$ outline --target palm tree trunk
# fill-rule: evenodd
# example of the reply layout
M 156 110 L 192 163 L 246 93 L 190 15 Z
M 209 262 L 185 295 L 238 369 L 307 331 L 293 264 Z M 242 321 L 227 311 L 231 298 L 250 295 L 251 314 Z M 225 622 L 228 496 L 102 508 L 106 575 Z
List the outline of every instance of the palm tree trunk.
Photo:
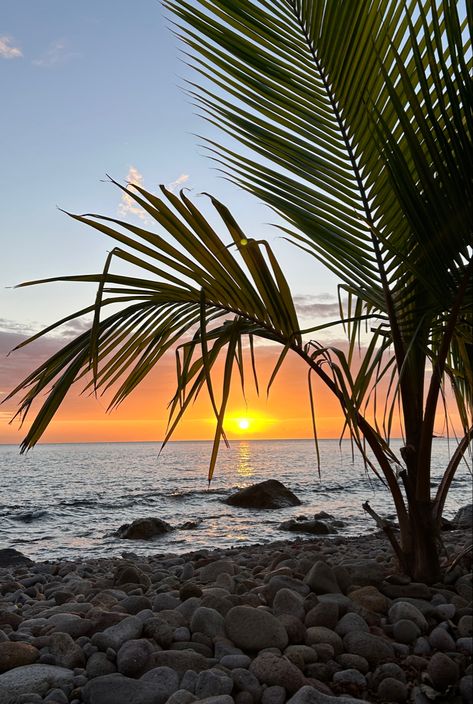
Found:
M 417 581 L 431 584 L 439 580 L 441 574 L 438 545 L 439 535 L 439 525 L 434 516 L 433 505 L 432 501 L 424 502 L 417 501 L 409 506 L 409 536 L 401 536 L 402 548 L 410 576 Z

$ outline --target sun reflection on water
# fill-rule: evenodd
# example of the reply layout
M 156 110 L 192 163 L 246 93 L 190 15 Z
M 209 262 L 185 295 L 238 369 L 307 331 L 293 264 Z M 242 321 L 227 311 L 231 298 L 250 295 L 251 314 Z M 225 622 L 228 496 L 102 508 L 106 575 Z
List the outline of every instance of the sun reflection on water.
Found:
M 240 441 L 238 449 L 238 453 L 237 464 L 236 470 L 238 475 L 244 477 L 248 478 L 254 475 L 254 470 L 251 464 L 250 460 L 251 454 L 249 442 L 245 441 Z

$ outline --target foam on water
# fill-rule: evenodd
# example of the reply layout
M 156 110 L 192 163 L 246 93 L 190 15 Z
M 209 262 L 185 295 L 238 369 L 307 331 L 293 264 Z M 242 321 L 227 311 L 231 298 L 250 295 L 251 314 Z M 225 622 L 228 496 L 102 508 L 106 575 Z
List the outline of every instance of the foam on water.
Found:
M 140 554 L 169 551 L 177 552 L 298 538 L 295 534 L 277 530 L 281 522 L 300 515 L 310 516 L 321 509 L 346 522 L 340 534 L 353 535 L 374 531 L 376 527 L 360 506 L 366 499 L 380 515 L 395 518 L 389 492 L 373 474 L 367 474 L 359 457 L 352 458 L 350 444 L 329 440 L 320 441 L 321 478 L 317 471 L 312 441 L 233 441 L 229 451 L 222 447 L 214 480 L 208 489 L 207 473 L 211 444 L 204 442 L 171 442 L 159 457 L 159 443 L 127 443 L 40 445 L 25 456 L 15 446 L 0 446 L 0 547 L 16 547 L 35 560 L 83 555 L 108 556 L 130 550 Z M 271 511 L 248 510 L 225 505 L 221 500 L 237 489 L 270 478 L 277 478 L 296 493 L 303 505 Z M 203 519 L 196 527 L 189 530 L 176 530 L 151 541 L 122 541 L 112 535 L 119 526 L 144 516 L 156 516 L 176 527 L 190 520 Z M 471 473 L 463 464 L 453 482 L 445 513 L 448 518 L 471 497 Z M 434 441 L 432 485 L 436 486 L 455 446 L 442 439 Z

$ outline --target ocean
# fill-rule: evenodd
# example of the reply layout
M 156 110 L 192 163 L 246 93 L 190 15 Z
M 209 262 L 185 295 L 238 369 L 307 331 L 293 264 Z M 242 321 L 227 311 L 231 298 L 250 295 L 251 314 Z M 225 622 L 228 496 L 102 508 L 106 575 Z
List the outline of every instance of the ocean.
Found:
M 232 441 L 230 449 L 221 448 L 214 478 L 208 487 L 207 472 L 211 446 L 210 442 L 170 442 L 160 455 L 160 443 L 44 444 L 21 456 L 16 446 L 0 445 L 0 548 L 16 548 L 34 560 L 71 559 L 81 556 L 110 557 L 129 550 L 138 554 L 173 552 L 181 553 L 208 548 L 226 548 L 310 536 L 282 531 L 278 527 L 282 521 L 302 515 L 309 517 L 323 510 L 345 523 L 337 529 L 340 535 L 356 535 L 374 532 L 377 526 L 361 507 L 367 499 L 378 514 L 395 519 L 390 493 L 372 473 L 367 473 L 358 454 L 352 459 L 350 442 L 320 440 L 321 474 L 319 478 L 313 440 Z M 250 510 L 227 506 L 222 500 L 237 489 L 271 478 L 280 480 L 298 496 L 303 505 L 277 510 Z M 137 518 L 157 516 L 177 528 L 189 520 L 199 524 L 189 530 L 175 530 L 150 541 L 132 541 L 119 539 L 112 534 L 118 527 Z M 454 479 L 444 515 L 450 519 L 457 509 L 471 501 L 471 472 L 463 463 Z M 432 486 L 437 484 L 456 443 L 435 439 L 434 446 Z M 393 446 L 398 449 L 402 441 L 394 441 Z

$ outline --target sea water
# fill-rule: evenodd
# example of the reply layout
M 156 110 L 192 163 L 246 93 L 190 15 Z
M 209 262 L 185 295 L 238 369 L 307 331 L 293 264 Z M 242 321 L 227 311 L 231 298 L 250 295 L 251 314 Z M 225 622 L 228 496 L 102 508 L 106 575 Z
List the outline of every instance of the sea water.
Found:
M 162 552 L 182 553 L 207 548 L 222 548 L 298 538 L 298 534 L 281 531 L 280 522 L 303 515 L 309 518 L 319 511 L 325 511 L 344 523 L 337 531 L 342 535 L 357 535 L 377 530 L 375 523 L 362 509 L 362 502 L 368 501 L 373 509 L 384 517 L 395 519 L 393 504 L 388 490 L 372 472 L 367 472 L 359 455 L 353 457 L 349 441 L 320 440 L 320 477 L 318 472 L 314 444 L 311 440 L 232 441 L 230 449 L 221 448 L 214 477 L 209 487 L 207 477 L 211 446 L 210 442 L 171 442 L 160 455 L 160 443 L 46 444 L 40 445 L 25 455 L 20 455 L 17 446 L 0 446 L 0 548 L 12 547 L 37 560 L 91 556 L 112 556 L 127 551 L 143 554 Z M 298 496 L 302 505 L 275 510 L 249 510 L 226 505 L 223 500 L 238 489 L 271 478 L 280 480 Z M 135 519 L 150 516 L 161 518 L 177 529 L 149 541 L 130 541 L 117 538 L 114 534 L 118 527 Z M 471 501 L 471 472 L 464 462 L 459 468 L 451 488 L 444 515 L 451 518 L 457 509 Z M 456 445 L 444 439 L 434 439 L 432 494 Z M 188 521 L 195 522 L 195 527 L 185 530 L 178 528 Z M 402 441 L 393 441 L 394 449 L 399 449 Z

